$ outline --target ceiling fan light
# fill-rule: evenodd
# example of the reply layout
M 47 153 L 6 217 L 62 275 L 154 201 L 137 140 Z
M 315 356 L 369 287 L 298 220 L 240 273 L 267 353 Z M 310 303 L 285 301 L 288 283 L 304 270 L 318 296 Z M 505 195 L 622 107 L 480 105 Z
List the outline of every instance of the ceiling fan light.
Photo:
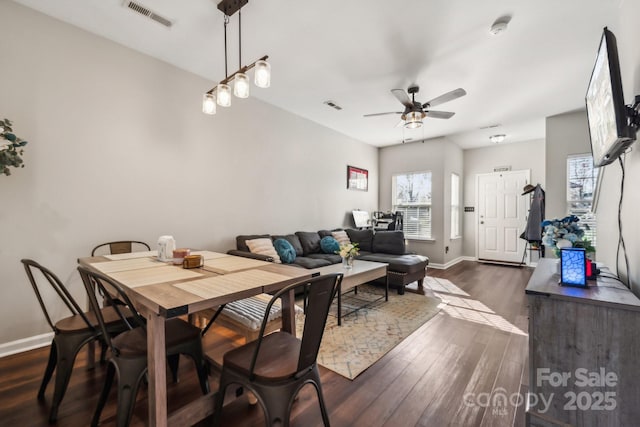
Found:
M 405 128 L 411 129 L 415 129 L 422 126 L 422 120 L 425 116 L 425 112 L 412 111 L 402 116 L 405 121 Z
M 203 96 L 203 100 L 202 109 L 203 113 L 207 114 L 212 115 L 216 114 L 216 103 L 215 96 L 211 93 L 205 93 Z
M 248 98 L 250 94 L 250 88 L 249 79 L 247 75 L 243 73 L 237 73 L 234 78 L 234 95 L 239 98 Z
M 267 88 L 270 86 L 271 72 L 271 67 L 269 63 L 263 60 L 258 60 L 255 64 L 255 72 L 254 81 L 255 85 L 261 88 Z
M 423 124 L 421 120 L 410 120 L 405 123 L 405 128 L 409 129 L 413 129 L 420 128 Z
M 223 107 L 229 107 L 231 104 L 231 91 L 229 85 L 225 84 L 218 84 L 215 89 L 216 95 L 216 100 L 217 104 Z

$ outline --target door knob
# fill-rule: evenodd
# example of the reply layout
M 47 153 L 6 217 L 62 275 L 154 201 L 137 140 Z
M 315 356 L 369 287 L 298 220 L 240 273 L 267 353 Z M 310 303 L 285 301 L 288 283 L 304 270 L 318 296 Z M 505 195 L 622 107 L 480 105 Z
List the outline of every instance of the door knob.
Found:
M 484 221 L 481 221 L 480 224 L 484 224 Z

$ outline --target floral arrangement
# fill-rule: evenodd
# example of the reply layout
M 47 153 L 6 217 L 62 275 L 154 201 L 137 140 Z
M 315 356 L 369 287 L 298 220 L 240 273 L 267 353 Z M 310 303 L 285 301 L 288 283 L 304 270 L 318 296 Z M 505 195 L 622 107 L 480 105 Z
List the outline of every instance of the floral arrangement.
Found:
M 545 220 L 541 224 L 544 230 L 542 240 L 543 244 L 554 249 L 555 256 L 560 257 L 560 249 L 568 247 L 578 247 L 583 248 L 588 252 L 595 252 L 595 248 L 591 246 L 591 242 L 585 238 L 583 229 L 577 224 L 580 220 L 576 215 L 570 215 L 560 219 Z M 589 225 L 585 225 L 587 229 Z
M 339 255 L 343 258 L 354 257 L 358 255 L 359 253 L 359 248 L 358 243 L 350 243 L 346 244 L 340 245 L 340 250 L 338 251 Z
M 11 174 L 9 167 L 24 167 L 21 156 L 23 152 L 22 148 L 27 144 L 27 141 L 22 140 L 13 133 L 11 120 L 6 119 L 0 120 L 0 172 L 8 176 Z

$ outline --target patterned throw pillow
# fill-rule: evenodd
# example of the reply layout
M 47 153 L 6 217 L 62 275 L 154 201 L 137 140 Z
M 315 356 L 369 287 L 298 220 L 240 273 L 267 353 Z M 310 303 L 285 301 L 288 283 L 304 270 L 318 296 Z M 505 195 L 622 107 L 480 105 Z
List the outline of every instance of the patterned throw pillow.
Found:
M 330 236 L 326 236 L 322 238 L 320 243 L 322 251 L 327 254 L 333 254 L 337 253 L 340 249 L 340 246 L 338 242 L 334 237 Z
M 336 231 L 332 232 L 332 236 L 336 239 L 339 245 L 340 246 L 348 244 L 352 243 L 351 242 L 351 241 L 346 232 L 346 231 L 342 230 L 340 231 Z
M 280 257 L 276 251 L 270 238 L 258 238 L 260 239 L 247 240 L 246 243 L 248 248 L 251 253 L 261 254 L 262 255 L 271 256 L 276 263 L 281 263 Z
M 273 241 L 273 245 L 280 258 L 282 262 L 286 264 L 290 264 L 294 262 L 296 258 L 296 251 L 292 244 L 287 240 L 283 238 L 279 238 Z

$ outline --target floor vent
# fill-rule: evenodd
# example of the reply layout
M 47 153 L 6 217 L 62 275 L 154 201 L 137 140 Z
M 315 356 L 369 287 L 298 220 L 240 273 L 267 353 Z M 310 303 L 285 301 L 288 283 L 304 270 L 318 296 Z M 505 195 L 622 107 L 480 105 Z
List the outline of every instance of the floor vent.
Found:
M 166 27 L 169 28 L 172 26 L 172 22 L 168 19 L 152 11 L 148 8 L 136 2 L 127 0 L 123 3 L 127 8 L 156 22 L 157 22 Z

